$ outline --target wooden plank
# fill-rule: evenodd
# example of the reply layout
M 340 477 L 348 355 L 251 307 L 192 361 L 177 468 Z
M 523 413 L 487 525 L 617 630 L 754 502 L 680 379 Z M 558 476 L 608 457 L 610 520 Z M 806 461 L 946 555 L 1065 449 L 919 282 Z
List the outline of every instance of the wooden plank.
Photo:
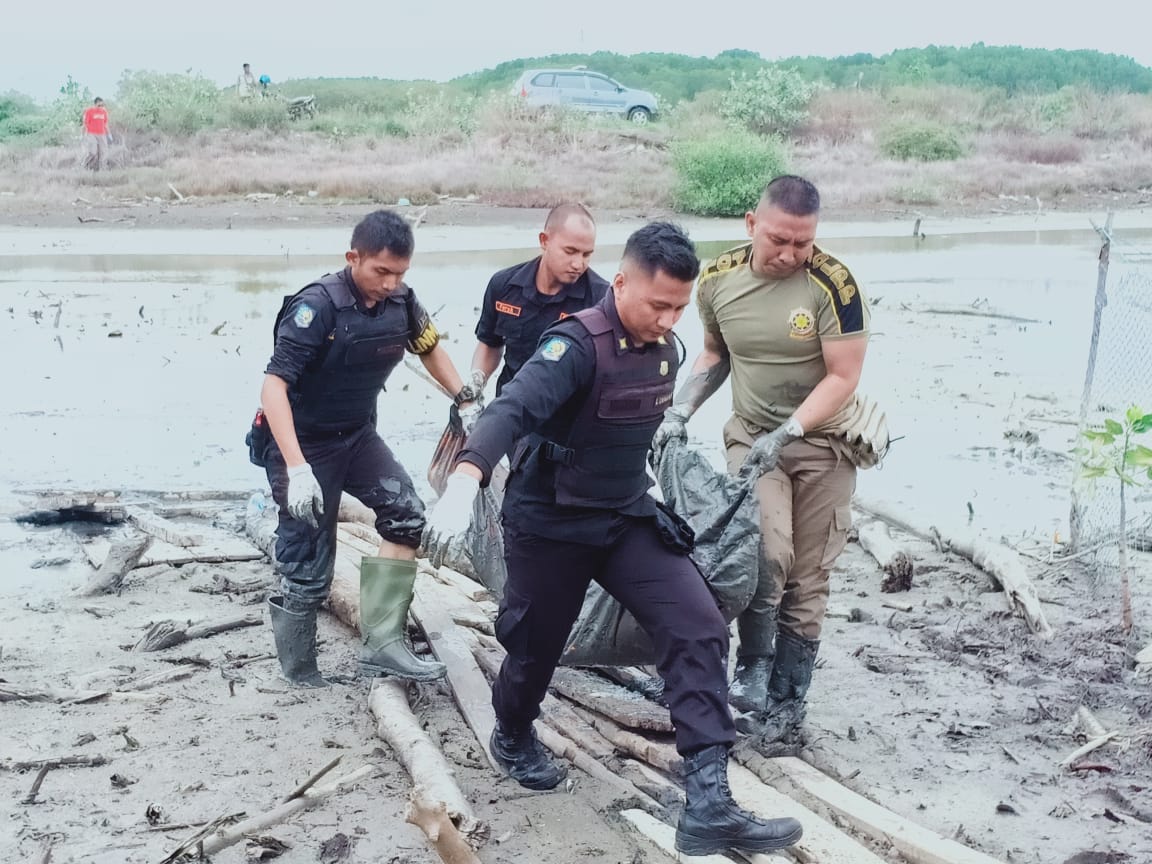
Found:
M 496 721 L 491 702 L 491 690 L 472 653 L 469 641 L 458 630 L 447 609 L 444 594 L 451 590 L 422 575 L 417 577 L 411 613 L 424 631 L 435 656 L 448 667 L 447 675 L 457 705 L 467 724 L 472 729 L 491 766 L 500 771 L 489 749 L 489 743 Z
M 446 566 L 441 566 L 434 574 L 437 580 L 455 589 L 470 601 L 477 602 L 492 599 L 491 592 L 482 584 Z
M 730 791 L 740 805 L 764 818 L 792 817 L 800 821 L 805 833 L 796 848 L 809 856 L 808 860 L 818 861 L 822 864 L 886 864 L 883 859 L 841 831 L 816 813 L 764 783 L 752 772 L 730 760 L 728 770 Z
M 136 565 L 137 568 L 159 564 L 183 564 L 196 562 L 213 563 L 260 560 L 265 557 L 263 553 L 246 540 L 220 532 L 219 537 L 209 536 L 203 544 L 184 548 L 159 540 L 153 543 Z M 84 545 L 84 554 L 90 563 L 98 568 L 107 557 L 111 547 L 107 539 L 97 538 Z
M 1001 864 L 1000 860 L 941 836 L 855 793 L 801 760 L 790 756 L 766 760 L 772 770 L 779 770 L 779 779 L 771 781 L 781 791 L 813 807 L 830 811 L 856 831 L 881 844 L 894 846 L 903 857 L 915 864 Z
M 691 856 L 678 853 L 675 848 L 675 829 L 642 810 L 631 809 L 622 811 L 621 815 L 636 831 L 647 839 L 661 851 L 674 860 L 696 864 L 731 864 L 732 859 L 720 854 L 701 856 Z M 746 860 L 755 864 L 791 864 L 792 859 L 775 854 L 752 853 L 741 856 Z
M 131 506 L 126 508 L 127 518 L 141 530 L 150 535 L 169 544 L 181 547 L 201 546 L 206 542 L 203 535 L 186 530 L 165 518 L 138 507 Z
M 615 683 L 585 670 L 558 666 L 553 676 L 551 686 L 553 690 L 572 700 L 629 728 L 663 732 L 670 732 L 674 729 L 667 709 Z

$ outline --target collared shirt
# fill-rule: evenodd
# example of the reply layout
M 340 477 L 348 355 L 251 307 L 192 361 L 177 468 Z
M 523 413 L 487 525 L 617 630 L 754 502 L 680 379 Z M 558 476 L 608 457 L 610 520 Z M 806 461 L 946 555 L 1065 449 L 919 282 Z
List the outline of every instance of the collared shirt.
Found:
M 594 339 L 578 321 L 563 321 L 548 329 L 537 349 L 501 393 L 482 413 L 457 460 L 470 462 L 482 471 L 485 486 L 496 463 L 529 432 L 539 432 L 545 439 L 571 427 L 593 385 L 597 371 Z M 555 502 L 554 476 L 555 464 L 544 459 L 539 449 L 525 444 L 517 447 L 510 466 L 511 470 L 504 496 L 503 521 L 514 522 L 519 531 L 552 539 L 598 545 L 625 528 L 627 517 L 653 516 L 656 512 L 656 503 L 648 494 L 622 509 L 559 506 Z M 634 345 L 619 320 L 611 290 L 600 303 L 613 326 L 618 344 L 631 345 L 625 350 L 648 351 L 654 346 Z
M 554 296 L 537 291 L 536 282 L 540 261 L 539 256 L 532 260 L 500 271 L 493 275 L 486 289 L 479 320 L 475 332 L 478 340 L 485 345 L 504 348 L 504 365 L 497 380 L 496 391 L 498 395 L 534 352 L 544 330 L 556 322 L 600 302 L 608 291 L 609 283 L 589 268 L 576 282 L 565 286 Z
M 277 328 L 273 355 L 265 371 L 286 381 L 290 386 L 295 384 L 307 367 L 322 360 L 327 343 L 332 340 L 336 319 L 336 308 L 322 285 L 312 284 L 291 298 L 281 317 Z M 407 319 L 408 351 L 418 354 L 428 353 L 438 343 L 439 337 L 427 312 L 405 282 L 386 299 L 368 307 L 350 272 L 349 266 L 338 275 L 356 299 L 356 311 L 371 318 L 386 314 L 404 315 Z

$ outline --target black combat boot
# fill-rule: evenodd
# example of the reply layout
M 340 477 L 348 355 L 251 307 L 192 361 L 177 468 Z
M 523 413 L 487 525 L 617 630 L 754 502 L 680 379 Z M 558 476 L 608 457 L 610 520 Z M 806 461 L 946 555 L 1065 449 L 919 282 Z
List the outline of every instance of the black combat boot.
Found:
M 700 856 L 730 850 L 738 850 L 751 853 L 768 851 L 794 845 L 802 835 L 802 827 L 797 820 L 790 818 L 762 819 L 743 809 L 733 800 L 728 786 L 727 769 L 728 750 L 725 745 L 712 745 L 688 756 L 684 761 L 686 804 L 676 830 L 675 847 L 682 854 Z
M 737 620 L 739 643 L 736 666 L 729 690 L 729 703 L 738 713 L 762 713 L 766 710 L 768 698 L 768 687 L 775 655 L 774 640 L 776 629 L 776 609 L 771 609 L 767 614 L 742 613 Z
M 531 723 L 524 729 L 510 729 L 498 721 L 490 740 L 490 749 L 499 766 L 513 779 L 526 788 L 539 791 L 553 789 L 567 777 L 567 766 L 554 762 L 538 739 Z
M 316 629 L 316 610 L 301 612 L 285 608 L 283 597 L 275 596 L 268 599 L 268 603 L 278 659 L 284 676 L 291 683 L 304 687 L 316 688 L 329 686 L 318 670 L 317 664 Z
M 806 695 L 810 687 L 814 665 L 819 647 L 819 640 L 806 640 L 782 628 L 777 635 L 777 652 L 768 688 L 768 703 L 758 728 L 755 733 L 760 743 L 778 743 L 796 739 L 806 715 Z

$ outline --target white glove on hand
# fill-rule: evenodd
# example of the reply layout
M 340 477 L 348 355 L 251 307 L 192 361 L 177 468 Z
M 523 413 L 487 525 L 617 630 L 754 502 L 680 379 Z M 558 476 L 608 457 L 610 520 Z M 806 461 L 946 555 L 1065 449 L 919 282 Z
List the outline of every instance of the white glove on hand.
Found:
M 479 480 L 463 472 L 457 471 L 448 476 L 444 492 L 428 515 L 423 540 L 423 549 L 433 566 L 439 567 L 452 540 L 467 531 L 471 522 L 474 501 L 479 489 Z
M 750 449 L 739 471 L 740 480 L 744 480 L 753 475 L 759 477 L 775 468 L 779 460 L 780 453 L 785 445 L 804 436 L 804 429 L 795 417 L 790 417 L 786 422 L 772 432 L 757 439 Z
M 315 528 L 319 527 L 319 519 L 324 513 L 324 499 L 323 492 L 307 462 L 300 465 L 286 468 L 289 481 L 287 496 L 287 510 L 293 518 L 306 522 Z
M 460 417 L 465 435 L 471 434 L 473 428 L 483 409 L 481 402 L 477 400 L 457 410 Z
M 674 439 L 686 442 L 686 423 L 689 418 L 688 412 L 684 409 L 673 405 L 666 410 L 663 421 L 654 434 L 651 446 L 653 464 L 658 466 L 662 450 L 668 442 Z

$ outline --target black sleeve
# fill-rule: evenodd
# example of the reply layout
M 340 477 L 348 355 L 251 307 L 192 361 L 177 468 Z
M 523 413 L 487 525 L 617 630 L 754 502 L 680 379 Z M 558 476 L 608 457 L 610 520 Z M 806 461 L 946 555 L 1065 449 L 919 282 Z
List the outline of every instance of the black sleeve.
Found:
M 440 336 L 427 311 L 409 287 L 409 297 L 407 303 L 409 318 L 409 335 L 408 350 L 413 353 L 419 355 L 427 354 L 435 348 L 440 340 Z
M 486 289 L 481 307 L 480 317 L 476 326 L 475 335 L 480 342 L 491 347 L 503 347 L 505 343 L 504 339 L 496 333 L 497 311 L 495 307 L 497 294 L 502 285 L 498 278 L 500 274 L 496 274 L 490 280 Z
M 282 379 L 291 386 L 297 381 L 305 368 L 321 354 L 335 325 L 335 310 L 321 287 L 317 286 L 302 292 L 293 299 L 285 311 L 277 330 L 273 355 L 265 371 Z
M 523 435 L 541 426 L 575 395 L 591 386 L 595 370 L 595 351 L 587 332 L 573 332 L 573 328 L 559 325 L 543 337 L 535 352 L 480 416 L 458 459 L 476 465 L 483 473 L 483 485 L 487 484 L 495 466 Z

